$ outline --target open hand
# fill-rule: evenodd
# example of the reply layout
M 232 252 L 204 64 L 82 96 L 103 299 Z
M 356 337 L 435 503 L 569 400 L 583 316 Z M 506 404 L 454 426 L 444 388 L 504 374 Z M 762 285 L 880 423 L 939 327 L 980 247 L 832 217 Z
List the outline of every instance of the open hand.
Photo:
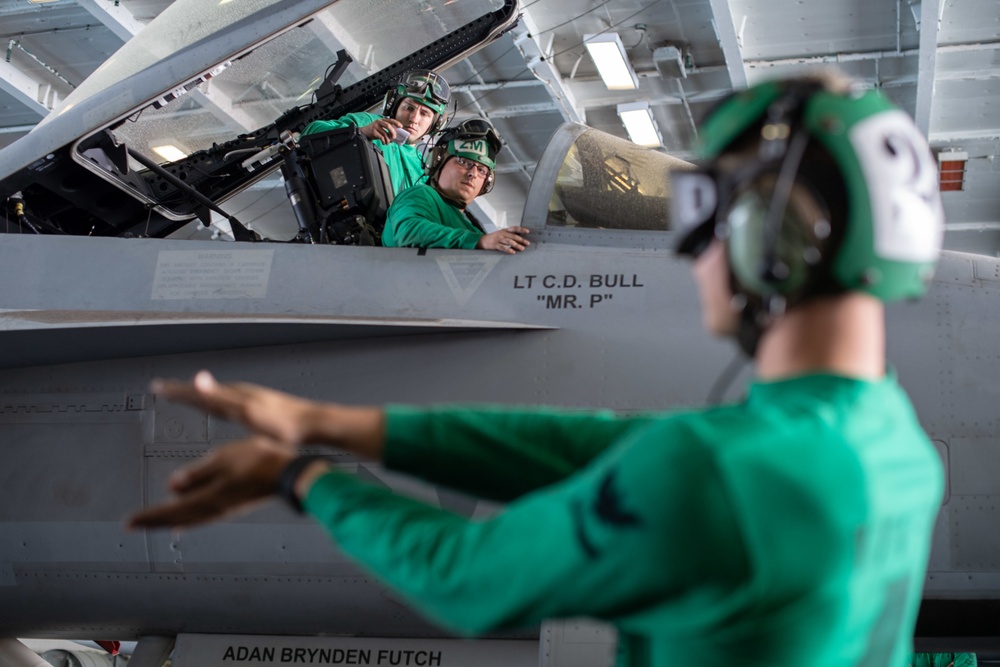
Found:
M 312 405 L 310 401 L 264 387 L 248 383 L 221 384 L 207 371 L 199 371 L 191 382 L 171 380 L 154 380 L 151 386 L 152 391 L 172 400 L 183 402 L 202 409 L 211 414 L 244 424 L 252 430 L 283 444 L 295 445 L 307 437 L 307 424 Z
M 129 528 L 184 527 L 202 524 L 251 507 L 274 492 L 281 473 L 287 464 L 298 454 L 266 438 L 257 437 L 232 443 L 212 451 L 192 464 L 179 469 L 171 476 L 168 485 L 176 497 L 159 505 L 148 508 L 129 517 L 126 522 Z

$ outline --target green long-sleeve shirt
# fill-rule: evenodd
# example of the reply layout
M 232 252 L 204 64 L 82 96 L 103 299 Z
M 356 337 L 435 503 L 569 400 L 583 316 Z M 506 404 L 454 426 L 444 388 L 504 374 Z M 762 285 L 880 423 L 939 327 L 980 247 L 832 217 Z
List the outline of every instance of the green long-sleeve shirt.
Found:
M 387 219 L 382 235 L 382 245 L 390 247 L 453 248 L 474 249 L 483 232 L 470 221 L 459 208 L 448 202 L 430 185 L 423 184 L 410 189 L 395 198 L 387 214 Z
M 978 663 L 976 654 L 970 653 L 918 653 L 911 655 L 908 664 L 909 667 L 977 667 Z
M 304 502 L 309 512 L 324 525 L 342 549 L 435 621 L 465 634 L 529 624 L 551 617 L 586 615 L 610 621 L 620 629 L 620 664 L 667 666 L 682 662 L 701 666 L 832 667 L 905 664 L 920 597 L 932 526 L 943 491 L 941 464 L 896 381 L 866 382 L 829 375 L 816 375 L 753 385 L 746 402 L 702 411 L 620 418 L 608 414 L 491 408 L 387 409 L 385 465 L 434 482 L 510 503 L 493 518 L 472 521 L 335 472 L 317 479 Z
M 394 195 L 398 195 L 403 191 L 426 180 L 423 160 L 417 148 L 409 144 L 386 143 L 376 139 L 371 142 L 383 156 L 389 172 Z M 383 117 L 369 112 L 347 113 L 336 120 L 314 121 L 307 126 L 302 134 L 306 135 L 352 126 L 361 128 Z

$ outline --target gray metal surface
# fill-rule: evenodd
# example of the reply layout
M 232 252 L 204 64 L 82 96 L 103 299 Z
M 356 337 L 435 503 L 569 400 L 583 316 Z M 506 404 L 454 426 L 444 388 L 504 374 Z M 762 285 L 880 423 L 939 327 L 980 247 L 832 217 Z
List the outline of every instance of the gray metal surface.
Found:
M 183 533 L 124 533 L 122 517 L 163 497 L 169 472 L 218 444 L 242 435 L 233 425 L 157 399 L 146 387 L 157 376 L 187 377 L 208 366 L 222 379 L 257 382 L 318 399 L 349 403 L 481 401 L 637 411 L 700 405 L 734 352 L 730 344 L 704 336 L 688 264 L 674 256 L 672 231 L 628 230 L 646 204 L 625 198 L 605 228 L 565 225 L 572 202 L 538 199 L 547 212 L 535 212 L 531 249 L 514 257 L 480 251 L 396 249 L 166 240 L 0 235 L 0 281 L 20 288 L 5 295 L 0 331 L 0 444 L 5 462 L 0 477 L 0 634 L 132 637 L 183 632 L 273 634 L 440 635 L 342 557 L 320 529 L 274 502 L 246 517 Z M 937 526 L 925 597 L 933 599 L 1000 599 L 1000 543 L 993 537 L 1000 483 L 989 471 L 996 462 L 1000 356 L 983 332 L 1000 330 L 1000 259 L 945 252 L 932 289 L 923 301 L 889 307 L 889 358 L 947 466 L 949 491 Z M 344 455 L 340 466 L 371 481 L 470 516 L 486 516 L 494 507 L 424 486 Z M 551 182 L 573 152 L 573 141 L 555 141 L 559 159 L 542 159 Z M 746 376 L 732 383 L 728 396 L 739 396 Z M 568 125 L 568 137 L 591 140 Z
M 190 300 L 171 305 L 189 313 L 204 309 L 296 313 L 322 309 L 372 318 L 421 316 L 475 319 L 491 314 L 547 329 L 465 331 L 282 345 L 219 351 L 206 339 L 200 352 L 8 369 L 0 373 L 0 430 L 5 462 L 0 488 L 0 561 L 4 566 L 0 627 L 7 632 L 71 636 L 95 625 L 120 636 L 194 628 L 204 632 L 321 632 L 434 634 L 339 556 L 320 530 L 274 504 L 244 519 L 179 534 L 123 534 L 122 516 L 162 496 L 166 477 L 174 467 L 239 434 L 233 426 L 157 400 L 145 388 L 154 376 L 187 376 L 206 366 L 223 378 L 261 382 L 317 398 L 353 403 L 469 400 L 611 408 L 626 411 L 699 404 L 732 351 L 702 335 L 687 267 L 665 250 L 571 246 L 542 241 L 534 250 L 490 264 L 480 252 L 452 251 L 321 249 L 287 245 L 277 249 L 267 298 Z M 948 254 L 930 296 L 923 303 L 893 306 L 890 317 L 890 356 L 929 433 L 947 449 L 950 494 L 938 532 L 926 594 L 931 597 L 1000 597 L 1000 575 L 993 526 L 1000 483 L 983 471 L 995 457 L 998 354 L 976 332 L 997 330 L 999 282 L 976 276 L 997 271 L 997 260 Z M 103 261 L 102 278 L 123 286 L 108 302 L 132 312 L 162 308 L 151 296 L 157 255 L 186 243 L 66 239 L 61 252 L 76 256 L 82 244 L 91 244 L 95 270 L 89 274 L 86 262 L 59 261 L 51 246 L 31 237 L 0 238 L 0 265 L 15 270 L 33 263 L 50 267 L 30 279 L 35 297 L 49 299 L 65 285 L 94 280 Z M 464 302 L 449 282 L 447 271 L 475 265 L 486 273 Z M 416 488 L 345 457 L 344 466 L 410 493 Z M 306 271 L 322 290 L 293 290 Z M 121 256 L 126 243 L 130 262 L 112 265 L 99 249 Z M 617 288 L 590 288 L 591 280 L 606 283 L 615 276 Z M 445 503 L 432 489 L 420 489 L 421 497 Z M 186 242 L 193 253 L 213 244 Z M 15 354 L 2 331 L 0 345 Z

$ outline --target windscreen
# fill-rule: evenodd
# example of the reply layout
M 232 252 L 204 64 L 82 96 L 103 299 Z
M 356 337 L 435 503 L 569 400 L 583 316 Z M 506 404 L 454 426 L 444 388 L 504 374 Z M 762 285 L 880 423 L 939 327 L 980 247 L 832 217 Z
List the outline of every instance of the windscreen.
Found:
M 526 205 L 524 220 L 530 226 L 542 225 L 554 228 L 589 228 L 623 230 L 669 231 L 669 170 L 690 168 L 690 164 L 659 151 L 641 147 L 631 142 L 600 131 L 575 124 L 567 124 L 557 131 L 539 164 Z

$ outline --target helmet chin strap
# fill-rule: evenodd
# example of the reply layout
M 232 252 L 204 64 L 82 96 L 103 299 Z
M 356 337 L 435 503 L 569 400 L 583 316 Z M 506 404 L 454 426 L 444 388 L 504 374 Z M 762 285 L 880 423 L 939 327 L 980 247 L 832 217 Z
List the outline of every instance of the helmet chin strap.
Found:
M 764 331 L 764 327 L 760 326 L 757 317 L 750 306 L 746 306 L 740 311 L 737 331 L 734 336 L 739 347 L 746 356 L 751 358 L 755 357 L 759 343 Z
M 737 312 L 738 318 L 737 329 L 733 336 L 739 347 L 748 357 L 754 358 L 756 354 L 760 341 L 774 321 L 776 316 L 780 316 L 785 310 L 786 304 L 784 297 L 777 295 L 765 297 L 759 302 L 748 299 L 742 294 L 734 292 L 733 301 L 733 309 Z

